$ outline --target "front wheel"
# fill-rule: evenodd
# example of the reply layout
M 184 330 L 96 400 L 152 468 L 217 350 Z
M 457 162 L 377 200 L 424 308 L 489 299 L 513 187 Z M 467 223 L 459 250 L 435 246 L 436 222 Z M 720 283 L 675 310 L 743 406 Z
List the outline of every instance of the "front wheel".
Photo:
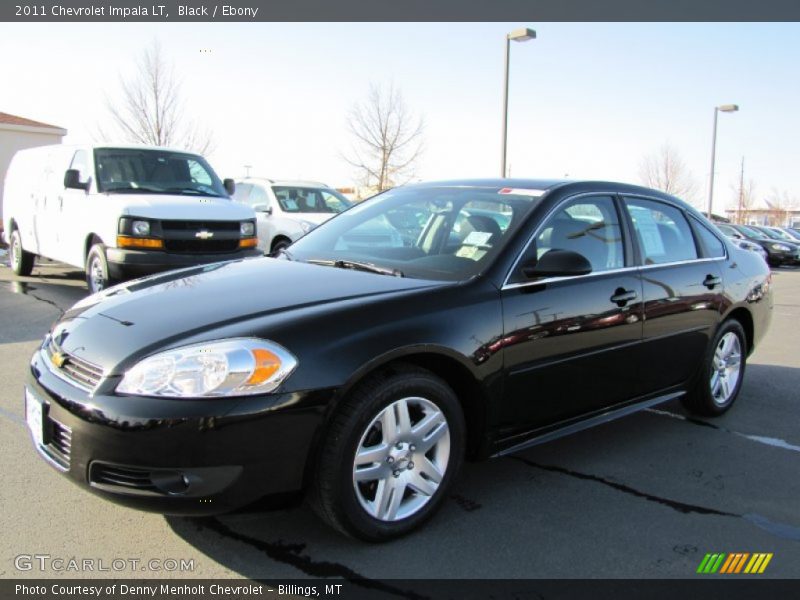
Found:
M 349 535 L 368 541 L 383 541 L 398 537 L 418 527 L 438 509 L 463 459 L 465 432 L 464 416 L 454 392 L 444 381 L 427 371 L 408 365 L 374 377 L 361 385 L 343 403 L 334 416 L 320 454 L 311 499 L 315 511 L 333 527 Z
M 35 255 L 24 250 L 22 245 L 20 233 L 16 228 L 11 232 L 10 247 L 10 259 L 11 267 L 15 274 L 22 276 L 27 276 L 31 274 L 34 265 Z
M 719 416 L 730 408 L 738 396 L 745 372 L 747 347 L 746 336 L 742 326 L 737 320 L 731 319 L 723 323 L 719 328 L 705 358 L 701 372 L 694 389 L 683 400 L 684 405 L 691 411 L 703 416 Z
M 97 293 L 117 283 L 110 278 L 108 264 L 105 252 L 105 246 L 102 244 L 95 244 L 91 248 L 87 257 L 86 264 L 86 276 L 87 286 L 91 294 Z

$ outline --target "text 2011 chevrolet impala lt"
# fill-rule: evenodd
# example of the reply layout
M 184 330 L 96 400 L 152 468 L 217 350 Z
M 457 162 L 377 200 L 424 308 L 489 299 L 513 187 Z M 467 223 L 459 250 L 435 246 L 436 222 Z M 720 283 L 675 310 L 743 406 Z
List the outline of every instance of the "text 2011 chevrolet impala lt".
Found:
M 772 301 L 769 270 L 759 255 L 736 248 L 696 211 L 674 197 L 641 187 L 599 182 L 492 180 L 424 184 L 397 188 L 345 211 L 295 243 L 281 257 L 234 261 L 175 271 L 114 287 L 77 303 L 52 329 L 32 359 L 25 395 L 27 420 L 39 453 L 75 482 L 104 497 L 132 507 L 174 514 L 222 513 L 273 493 L 306 490 L 322 519 L 344 532 L 369 541 L 392 538 L 419 526 L 440 505 L 463 460 L 498 456 L 681 396 L 690 410 L 710 417 L 725 412 L 736 400 L 745 370 L 745 360 L 769 327 Z

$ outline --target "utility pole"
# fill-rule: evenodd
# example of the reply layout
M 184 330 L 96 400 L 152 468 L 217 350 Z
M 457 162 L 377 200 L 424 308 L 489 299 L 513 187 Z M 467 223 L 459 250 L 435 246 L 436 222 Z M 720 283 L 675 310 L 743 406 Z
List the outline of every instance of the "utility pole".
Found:
M 737 223 L 742 225 L 743 221 L 744 201 L 744 191 L 743 187 L 744 183 L 744 157 L 743 155 L 741 162 L 740 178 L 739 193 L 739 198 L 737 212 Z

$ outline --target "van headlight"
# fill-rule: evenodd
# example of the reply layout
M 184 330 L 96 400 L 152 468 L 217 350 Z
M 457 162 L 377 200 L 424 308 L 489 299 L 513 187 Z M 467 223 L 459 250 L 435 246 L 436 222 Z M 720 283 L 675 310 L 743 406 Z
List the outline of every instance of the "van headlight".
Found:
M 274 342 L 253 338 L 238 338 L 191 345 L 159 353 L 143 359 L 125 373 L 122 380 L 115 390 L 119 393 L 129 395 L 183 398 L 243 396 L 273 392 L 294 370 L 298 364 L 296 358 L 284 348 Z
M 242 237 L 250 237 L 255 235 L 255 223 L 251 221 L 243 221 L 240 225 L 240 233 Z

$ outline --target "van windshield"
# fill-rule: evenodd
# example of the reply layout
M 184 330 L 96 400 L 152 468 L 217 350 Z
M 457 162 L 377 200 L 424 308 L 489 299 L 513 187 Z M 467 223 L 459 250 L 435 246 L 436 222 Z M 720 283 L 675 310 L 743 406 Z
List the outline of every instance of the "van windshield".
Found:
M 227 194 L 222 183 L 213 170 L 201 156 L 165 150 L 147 149 L 98 148 L 94 150 L 98 191 L 106 193 L 141 193 L 178 194 L 223 197 L 227 198 Z

